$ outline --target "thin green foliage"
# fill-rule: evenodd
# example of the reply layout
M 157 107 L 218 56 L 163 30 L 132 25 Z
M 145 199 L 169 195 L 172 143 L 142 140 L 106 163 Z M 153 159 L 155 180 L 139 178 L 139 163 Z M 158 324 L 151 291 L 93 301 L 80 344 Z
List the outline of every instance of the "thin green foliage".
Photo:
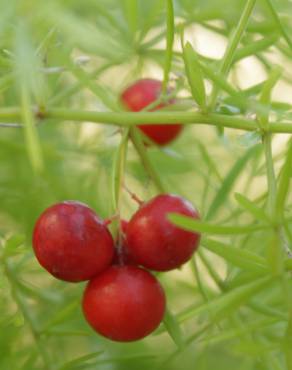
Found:
M 242 286 L 230 292 L 224 294 L 200 306 L 196 307 L 191 307 L 185 310 L 181 313 L 178 316 L 180 322 L 183 322 L 203 313 L 208 314 L 215 320 L 219 320 L 229 315 L 231 311 L 235 310 L 250 299 L 251 299 L 253 295 L 262 290 L 263 288 L 271 283 L 271 277 L 265 277 L 259 279 L 256 281 Z
M 176 316 L 173 315 L 169 309 L 167 309 L 165 314 L 164 321 L 164 325 L 175 343 L 178 348 L 182 350 L 184 343 L 182 330 L 177 320 Z
M 166 369 L 196 369 L 291 370 L 291 277 L 292 211 L 291 201 L 292 107 L 288 100 L 291 83 L 291 22 L 292 6 L 289 1 L 253 0 L 201 0 L 146 0 L 53 1 L 0 0 L 0 131 L 0 261 L 1 273 L 0 368 L 29 370 L 94 369 L 108 367 L 131 370 Z M 31 246 L 33 226 L 40 213 L 51 204 L 68 199 L 75 199 L 88 204 L 102 219 L 113 220 L 111 231 L 115 237 L 121 219 L 129 219 L 137 207 L 124 193 L 123 183 L 145 201 L 157 194 L 168 192 L 181 195 L 197 206 L 202 218 L 198 220 L 175 214 L 168 215 L 172 224 L 191 232 L 202 232 L 201 244 L 192 260 L 176 271 L 158 274 L 165 289 L 168 307 L 162 324 L 153 335 L 134 343 L 113 343 L 95 333 L 84 320 L 81 304 L 84 284 L 67 284 L 53 279 L 36 263 Z M 140 112 L 126 112 L 120 102 L 120 92 L 135 79 L 161 78 L 163 84 L 162 95 Z M 182 124 L 184 129 L 179 137 L 168 146 L 157 146 L 135 126 L 140 125 Z M 175 103 L 159 109 L 169 99 Z M 214 135 L 213 126 L 224 136 Z
M 248 161 L 254 156 L 256 152 L 261 149 L 257 146 L 249 148 L 244 155 L 238 159 L 229 172 L 225 177 L 224 181 L 223 181 L 220 189 L 215 196 L 214 200 L 212 202 L 208 212 L 205 219 L 209 220 L 214 217 L 226 200 L 229 195 L 232 188 L 234 184 L 245 168 Z
M 194 100 L 198 103 L 199 107 L 204 111 L 206 110 L 206 96 L 203 76 L 198 58 L 194 50 L 189 42 L 183 47 L 183 56 L 185 65 L 186 73 L 191 90 Z
M 33 48 L 28 38 L 26 28 L 23 24 L 19 24 L 15 38 L 16 78 L 17 78 L 16 82 L 18 86 L 21 108 L 21 114 L 24 124 L 25 122 L 24 128 L 28 152 L 32 166 L 36 172 L 41 172 L 44 166 L 42 152 L 36 128 L 35 129 L 36 121 L 35 116 L 32 110 L 33 105 L 32 96 L 35 98 L 39 110 L 43 110 L 45 105 L 46 96 L 45 95 L 45 86 L 42 80 L 39 70 L 40 64 L 33 52 Z
M 254 219 L 259 220 L 260 220 L 267 223 L 271 222 L 270 218 L 269 217 L 264 210 L 256 205 L 255 204 L 255 203 L 251 201 L 247 198 L 241 194 L 237 193 L 236 195 L 235 193 L 235 197 L 240 206 L 242 207 L 254 217 Z
M 238 248 L 218 242 L 214 240 L 208 239 L 204 239 L 202 243 L 204 247 L 222 257 L 227 261 L 234 265 L 239 267 L 244 270 L 251 271 L 260 272 L 264 273 L 267 272 L 267 267 L 265 259 L 247 250 Z
M 285 162 L 283 165 L 278 184 L 278 191 L 276 199 L 276 213 L 279 218 L 283 215 L 285 206 L 285 202 L 287 198 L 289 190 L 289 187 L 291 175 L 292 151 L 292 142 L 290 139 L 289 143 L 286 156 Z
M 228 235 L 234 235 L 250 233 L 261 230 L 267 229 L 271 226 L 267 225 L 252 225 L 254 224 L 246 225 L 227 226 L 223 225 L 216 225 L 201 221 L 194 220 L 193 218 L 174 214 L 169 216 L 169 220 L 180 227 L 190 231 L 195 231 L 207 234 Z
M 245 5 L 241 17 L 237 26 L 232 35 L 224 56 L 221 63 L 220 70 L 221 73 L 226 76 L 232 64 L 235 52 L 240 42 L 252 12 L 256 3 L 256 0 L 248 0 Z M 215 86 L 212 93 L 210 105 L 213 109 L 219 92 L 218 86 Z
M 114 159 L 112 181 L 112 188 L 113 196 L 112 194 L 113 204 L 113 210 L 114 212 L 119 210 L 120 205 L 124 179 L 123 178 L 125 170 L 126 157 L 127 153 L 127 145 L 129 133 L 129 129 L 126 128 L 122 136 L 120 144 L 117 151 Z
M 134 0 L 123 0 L 122 3 L 124 14 L 128 24 L 129 30 L 131 34 L 133 39 L 135 40 L 135 35 L 137 31 L 138 23 L 137 25 L 138 19 L 137 15 L 138 11 L 138 1 Z
M 268 6 L 275 21 L 278 27 L 290 48 L 291 50 L 292 48 L 292 42 L 285 28 L 282 23 L 280 18 L 275 8 L 272 0 L 265 0 Z
M 162 94 L 166 93 L 167 91 L 167 87 L 169 79 L 169 73 L 170 75 L 173 53 L 173 47 L 175 31 L 174 32 L 175 27 L 174 12 L 173 5 L 173 1 L 171 0 L 167 0 L 166 3 L 167 10 L 166 19 L 167 28 L 166 33 L 166 53 L 165 57 L 164 74 L 162 90 Z

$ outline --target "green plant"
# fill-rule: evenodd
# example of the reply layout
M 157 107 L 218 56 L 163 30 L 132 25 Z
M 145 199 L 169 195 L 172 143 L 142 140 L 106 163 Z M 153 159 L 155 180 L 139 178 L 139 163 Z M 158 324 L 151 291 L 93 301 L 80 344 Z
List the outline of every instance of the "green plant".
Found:
M 0 368 L 28 370 L 38 369 L 96 369 L 108 367 L 119 369 L 177 369 L 181 367 L 200 370 L 218 369 L 267 370 L 292 369 L 291 247 L 292 241 L 290 188 L 292 149 L 290 137 L 292 131 L 290 94 L 292 81 L 290 71 L 292 50 L 291 33 L 291 3 L 287 0 L 235 0 L 179 0 L 89 0 L 85 2 L 74 0 L 0 0 L 0 28 L 1 34 L 0 75 L 0 169 L 1 301 Z M 117 214 L 117 221 L 112 223 L 112 232 L 116 234 L 120 216 L 128 218 L 134 209 L 132 203 L 123 190 L 125 184 L 143 199 L 148 199 L 160 192 L 170 192 L 182 195 L 198 206 L 203 220 L 197 221 L 177 215 L 169 215 L 171 221 L 185 229 L 203 233 L 202 243 L 195 256 L 181 271 L 162 274 L 160 278 L 167 294 L 169 305 L 163 326 L 145 340 L 130 344 L 112 344 L 93 333 L 83 320 L 79 302 L 83 287 L 50 280 L 34 261 L 31 245 L 32 228 L 39 214 L 51 204 L 67 199 L 77 199 L 88 204 L 103 218 L 110 214 Z M 158 111 L 123 112 L 119 103 L 119 92 L 131 82 L 146 77 L 162 79 L 162 99 L 171 84 L 174 89 L 177 102 Z M 182 135 L 167 148 L 145 147 L 137 124 L 184 124 Z

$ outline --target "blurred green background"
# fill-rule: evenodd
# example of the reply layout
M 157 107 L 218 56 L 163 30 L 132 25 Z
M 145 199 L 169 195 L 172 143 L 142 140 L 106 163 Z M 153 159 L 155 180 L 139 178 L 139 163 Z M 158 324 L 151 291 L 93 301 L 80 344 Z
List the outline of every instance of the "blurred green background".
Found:
M 176 333 L 177 323 L 171 325 L 176 342 L 183 335 L 180 349 L 163 327 L 143 341 L 130 344 L 113 343 L 97 335 L 86 324 L 81 311 L 80 302 L 84 284 L 67 284 L 55 280 L 40 268 L 32 253 L 31 236 L 34 223 L 41 212 L 55 202 L 72 199 L 87 203 L 103 218 L 113 215 L 112 192 L 112 168 L 121 137 L 120 127 L 86 122 L 79 123 L 45 119 L 37 122 L 37 130 L 33 120 L 23 128 L 0 127 L 0 232 L 2 256 L 0 307 L 0 369 L 26 370 L 43 369 L 73 370 L 86 369 L 140 370 L 144 369 L 253 370 L 291 369 L 285 361 L 285 345 L 292 352 L 292 338 L 286 335 L 289 309 L 281 285 L 274 281 L 268 287 L 245 296 L 240 302 L 220 300 L 220 296 L 257 280 L 260 274 L 257 269 L 219 257 L 203 245 L 199 254 L 180 270 L 158 275 L 166 290 L 170 310 L 179 321 L 185 311 L 189 316 L 181 325 L 182 334 Z M 147 77 L 162 79 L 165 58 L 167 1 L 158 0 L 52 0 L 0 0 L 0 107 L 19 107 L 25 113 L 30 105 L 39 109 L 54 107 L 103 111 L 120 110 L 119 93 L 130 83 L 140 78 Z M 209 221 L 222 226 L 261 224 L 262 220 L 247 212 L 235 199 L 235 193 L 241 193 L 261 209 L 265 207 L 267 196 L 266 165 L 260 134 L 228 129 L 220 136 L 213 126 L 187 125 L 179 138 L 166 148 L 148 147 L 147 152 L 167 191 L 182 195 L 191 201 Z M 257 2 L 240 44 L 227 81 L 238 91 L 238 98 L 222 91 L 215 113 L 255 118 L 254 108 L 263 84 L 275 64 L 282 66 L 282 75 L 274 91 L 270 107 L 272 116 L 279 120 L 291 120 L 290 96 L 292 87 L 291 62 L 292 49 L 287 42 L 292 29 L 292 4 L 289 0 Z M 247 2 L 242 0 L 176 0 L 174 4 L 176 30 L 170 84 L 177 89 L 180 109 L 198 109 L 191 97 L 180 49 L 179 27 L 185 26 L 185 35 L 199 54 L 199 60 L 215 72 L 220 68 L 220 61 Z M 143 167 L 133 145 L 130 141 L 124 179 L 128 187 L 142 199 L 148 199 L 157 193 L 155 185 Z M 273 241 L 273 229 L 262 228 L 256 231 L 213 237 L 218 241 L 256 254 L 266 260 L 269 246 Z M 285 159 L 287 135 L 277 135 L 273 141 L 274 164 L 277 176 Z M 126 192 L 122 196 L 122 214 L 127 219 L 138 207 Z M 209 94 L 215 81 L 205 78 L 206 89 Z M 197 313 L 193 308 L 201 306 L 211 301 L 210 307 Z M 217 307 L 221 314 L 220 320 L 212 320 Z M 288 199 L 286 209 L 288 219 L 292 209 Z M 289 222 L 286 232 L 291 235 Z

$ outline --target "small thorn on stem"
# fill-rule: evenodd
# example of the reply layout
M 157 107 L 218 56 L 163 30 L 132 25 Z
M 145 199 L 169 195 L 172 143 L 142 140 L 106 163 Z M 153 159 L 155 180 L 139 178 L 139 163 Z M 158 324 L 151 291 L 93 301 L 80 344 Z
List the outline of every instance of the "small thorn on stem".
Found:
M 143 201 L 135 194 L 124 184 L 123 186 L 127 193 L 130 195 L 131 199 L 132 199 L 140 206 L 144 204 L 144 201 Z

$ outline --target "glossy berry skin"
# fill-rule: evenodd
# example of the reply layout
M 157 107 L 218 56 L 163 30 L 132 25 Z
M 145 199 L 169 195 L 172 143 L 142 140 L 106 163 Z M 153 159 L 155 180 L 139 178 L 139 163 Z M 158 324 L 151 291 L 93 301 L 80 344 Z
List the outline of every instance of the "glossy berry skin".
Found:
M 200 241 L 200 234 L 193 232 L 186 231 L 172 224 L 167 218 L 168 213 L 176 213 L 197 219 L 199 215 L 195 208 L 187 201 L 181 197 L 175 195 L 163 194 L 155 197 L 146 203 L 144 203 L 134 215 L 130 221 L 127 228 L 127 243 L 129 251 L 131 255 L 137 263 L 149 269 L 159 271 L 168 271 L 179 267 L 190 259 L 195 250 L 197 249 Z
M 33 235 L 33 246 L 35 254 L 40 264 L 55 277 L 62 280 L 73 282 L 88 280 L 92 278 L 107 268 L 110 264 L 113 258 L 114 250 L 114 243 L 112 237 L 107 228 L 95 213 L 87 206 L 81 203 L 74 201 L 66 201 L 53 205 L 44 211 L 36 222 Z
M 141 79 L 136 82 L 130 86 L 123 92 L 121 96 L 121 100 L 123 104 L 127 109 L 131 111 L 136 112 L 140 111 L 145 108 L 150 104 L 157 100 L 160 95 L 162 87 L 162 83 L 160 81 L 153 79 Z M 138 126 L 151 140 L 157 144 L 162 146 L 168 144 L 178 136 L 181 131 L 183 127 L 181 124 L 167 125 L 160 124 L 162 125 L 140 125 Z M 156 107 L 152 110 L 158 110 L 166 106 L 166 104 L 161 104 Z M 171 99 L 168 104 L 172 104 L 175 102 Z
M 148 335 L 157 328 L 164 316 L 166 302 L 164 291 L 157 279 L 148 272 L 140 268 L 133 266 L 113 266 L 89 282 L 83 296 L 83 311 L 86 319 L 91 326 L 96 332 L 105 337 L 114 341 L 126 342 L 135 341 L 143 338 Z

